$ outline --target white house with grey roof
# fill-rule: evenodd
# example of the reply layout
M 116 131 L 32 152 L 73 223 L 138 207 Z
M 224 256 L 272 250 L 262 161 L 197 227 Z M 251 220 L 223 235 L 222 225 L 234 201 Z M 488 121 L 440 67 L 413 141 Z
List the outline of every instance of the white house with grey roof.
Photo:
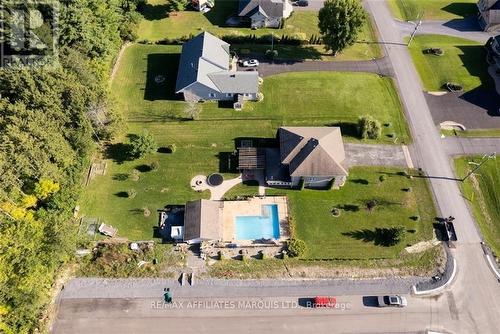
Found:
M 184 44 L 182 48 L 176 85 L 176 93 L 182 93 L 186 101 L 196 102 L 212 100 L 219 101 L 230 101 L 257 100 L 259 89 L 259 77 L 257 71 L 238 71 L 231 68 L 230 45 L 218 38 L 207 32 L 203 32 Z
M 290 16 L 293 11 L 293 5 L 287 0 L 240 0 L 239 3 L 238 16 L 244 21 L 249 21 L 251 28 L 260 28 L 264 27 L 279 28 L 282 21 Z

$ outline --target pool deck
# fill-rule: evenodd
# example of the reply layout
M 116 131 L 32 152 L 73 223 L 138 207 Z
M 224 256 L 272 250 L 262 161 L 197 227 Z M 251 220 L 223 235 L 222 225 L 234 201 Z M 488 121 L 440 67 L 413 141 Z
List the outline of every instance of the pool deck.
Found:
M 222 210 L 222 224 L 223 240 L 226 242 L 236 243 L 240 245 L 253 245 L 252 240 L 236 240 L 235 219 L 238 216 L 262 216 L 262 206 L 276 204 L 278 208 L 278 217 L 280 224 L 280 237 L 277 241 L 284 241 L 288 239 L 288 230 L 286 227 L 288 224 L 288 211 L 287 198 L 283 196 L 277 197 L 255 197 L 240 201 L 224 201 Z

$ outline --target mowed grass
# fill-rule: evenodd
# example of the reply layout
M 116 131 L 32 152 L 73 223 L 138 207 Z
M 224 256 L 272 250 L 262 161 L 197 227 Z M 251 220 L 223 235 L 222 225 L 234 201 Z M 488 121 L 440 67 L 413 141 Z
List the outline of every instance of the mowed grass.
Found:
M 396 132 L 400 138 L 407 138 L 407 130 L 396 93 L 390 79 L 368 74 L 332 73 L 290 73 L 267 78 L 262 88 L 265 97 L 262 103 L 248 103 L 243 111 L 237 112 L 230 108 L 223 108 L 214 103 L 197 104 L 201 109 L 197 121 L 187 121 L 184 111 L 188 104 L 174 98 L 173 89 L 176 77 L 179 47 L 136 44 L 126 49 L 110 88 L 116 107 L 123 112 L 127 127 L 116 141 L 110 154 L 104 157 L 109 159 L 106 175 L 96 177 L 87 188 L 80 204 L 83 215 L 100 218 L 104 222 L 117 227 L 119 235 L 133 240 L 153 238 L 158 219 L 157 211 L 170 204 L 183 204 L 189 200 L 209 197 L 209 193 L 197 193 L 190 188 L 190 180 L 196 175 L 221 171 L 226 178 L 235 177 L 233 173 L 226 173 L 224 156 L 235 150 L 235 139 L 241 137 L 274 138 L 278 127 L 282 125 L 310 125 L 325 126 L 341 122 L 349 140 L 359 141 L 352 134 L 354 123 L 360 115 L 369 114 L 393 125 L 383 130 Z M 127 134 L 140 134 L 145 131 L 151 132 L 160 148 L 175 144 L 177 148 L 174 153 L 155 153 L 144 158 L 132 161 L 124 159 L 119 155 L 128 141 Z M 154 161 L 159 162 L 160 168 L 156 171 L 148 171 L 147 166 Z M 138 182 L 133 180 L 132 174 L 134 169 L 140 170 Z M 128 198 L 126 192 L 132 189 L 138 194 L 133 198 Z M 143 215 L 145 207 L 152 213 L 148 216 Z M 254 192 L 255 188 L 250 187 L 249 192 Z M 389 142 L 386 137 L 380 142 Z
M 409 21 L 421 18 L 425 20 L 449 20 L 462 18 L 476 14 L 478 10 L 476 5 L 478 1 L 474 0 L 393 0 L 389 0 L 389 4 L 396 18 Z
M 466 92 L 477 88 L 494 89 L 494 83 L 487 71 L 486 52 L 483 45 L 469 40 L 458 38 L 439 35 L 422 35 L 416 36 L 410 48 L 410 52 L 414 62 L 422 80 L 425 89 L 429 91 L 435 91 L 442 90 L 445 83 L 448 82 L 458 83 L 463 87 Z M 440 48 L 445 52 L 443 56 L 427 55 L 422 52 L 428 48 Z
M 180 12 L 166 13 L 164 8 L 165 0 L 149 0 L 150 5 L 147 9 L 138 31 L 140 40 L 157 41 L 167 38 L 171 39 L 196 35 L 202 32 L 207 31 L 217 36 L 232 35 L 254 35 L 258 36 L 274 34 L 277 38 L 286 35 L 308 40 L 312 36 L 320 36 L 318 25 L 318 13 L 313 11 L 294 11 L 291 16 L 285 22 L 284 28 L 280 29 L 264 28 L 254 30 L 250 28 L 238 27 L 227 27 L 225 23 L 226 19 L 237 11 L 238 4 L 235 0 L 225 1 L 216 1 L 216 7 L 206 14 L 188 10 Z M 370 22 L 367 22 L 361 31 L 356 44 L 348 48 L 341 54 L 335 57 L 329 56 L 322 46 L 317 45 L 304 47 L 277 46 L 278 50 L 283 50 L 280 57 L 290 59 L 312 59 L 333 60 L 348 60 L 369 59 L 381 57 L 381 50 L 378 44 L 376 35 Z M 254 45 L 259 53 L 261 48 L 267 48 L 271 46 Z M 293 52 L 287 52 L 290 48 Z
M 349 170 L 350 175 L 345 185 L 339 190 L 326 191 L 310 190 L 294 191 L 272 190 L 267 193 L 284 193 L 288 196 L 295 229 L 295 236 L 307 243 L 308 251 L 303 258 L 310 259 L 342 259 L 397 258 L 405 247 L 433 237 L 433 223 L 436 215 L 431 195 L 425 179 L 416 177 L 411 179 L 397 174 L 400 170 L 392 168 L 364 167 L 356 167 Z M 403 240 L 394 246 L 379 245 L 381 240 L 375 229 L 403 226 L 407 232 Z M 368 211 L 365 204 L 373 199 L 378 203 L 374 210 Z M 340 217 L 333 217 L 331 211 L 334 207 L 339 208 L 341 213 Z M 378 179 L 383 174 L 388 178 L 383 182 Z M 420 216 L 420 221 L 412 220 L 413 216 Z
M 383 123 L 391 124 L 383 128 L 384 134 L 380 142 L 391 143 L 394 139 L 386 136 L 392 132 L 398 138 L 398 142 L 409 142 L 409 132 L 402 111 L 401 105 L 391 78 L 382 78 L 374 74 L 327 72 L 302 72 L 282 74 L 265 78 L 261 90 L 264 96 L 263 102 L 247 102 L 242 112 L 235 111 L 231 108 L 219 107 L 218 103 L 208 102 L 198 105 L 200 109 L 199 122 L 206 122 L 213 120 L 230 123 L 234 120 L 252 120 L 256 122 L 267 122 L 276 128 L 282 125 L 314 125 L 318 126 L 341 125 L 344 133 L 351 140 L 357 140 L 355 124 L 361 115 L 371 115 Z M 112 85 L 112 89 L 117 105 L 130 121 L 145 122 L 159 122 L 185 118 L 185 110 L 188 105 L 173 94 L 175 84 L 180 48 L 176 46 L 146 45 L 135 44 L 127 48 L 121 61 L 120 69 Z M 154 80 L 159 76 L 165 78 L 164 82 L 158 83 Z M 184 123 L 187 127 L 192 123 Z
M 461 188 L 465 198 L 467 199 L 472 210 L 475 218 L 479 225 L 483 236 L 487 244 L 495 251 L 497 255 L 500 254 L 500 161 L 497 159 L 486 162 L 474 175 L 474 177 L 468 178 L 465 182 L 461 183 Z M 475 166 L 468 163 L 473 162 L 477 163 L 481 161 L 481 157 L 463 157 L 455 160 L 456 173 L 458 177 L 464 177 Z

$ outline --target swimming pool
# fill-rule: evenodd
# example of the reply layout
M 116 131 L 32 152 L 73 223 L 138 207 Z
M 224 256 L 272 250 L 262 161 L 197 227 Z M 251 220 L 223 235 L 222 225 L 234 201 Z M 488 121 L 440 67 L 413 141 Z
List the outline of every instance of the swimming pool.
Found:
M 280 236 L 278 212 L 278 207 L 275 203 L 270 205 L 262 205 L 262 216 L 236 216 L 235 221 L 236 239 L 239 240 L 272 239 L 278 239 Z

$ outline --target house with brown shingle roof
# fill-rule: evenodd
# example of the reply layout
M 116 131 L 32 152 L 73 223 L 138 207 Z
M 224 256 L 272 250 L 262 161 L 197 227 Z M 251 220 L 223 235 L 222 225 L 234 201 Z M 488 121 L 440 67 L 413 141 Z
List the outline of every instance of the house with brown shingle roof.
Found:
M 254 156 L 249 148 L 239 148 L 239 170 L 256 170 L 265 169 L 266 182 L 269 186 L 286 187 L 299 187 L 302 183 L 305 188 L 323 188 L 330 187 L 337 188 L 343 185 L 348 175 L 347 168 L 345 164 L 345 153 L 340 127 L 280 127 L 277 136 L 279 144 L 279 149 L 274 148 L 254 149 Z

